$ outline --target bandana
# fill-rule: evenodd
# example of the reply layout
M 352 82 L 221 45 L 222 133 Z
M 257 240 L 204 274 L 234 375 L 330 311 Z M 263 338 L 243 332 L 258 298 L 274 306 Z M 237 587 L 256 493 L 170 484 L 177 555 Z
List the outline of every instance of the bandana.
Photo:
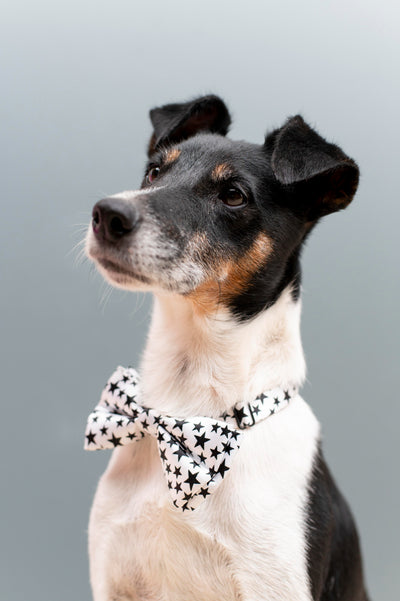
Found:
M 102 393 L 100 402 L 89 416 L 85 436 L 85 450 L 111 449 L 139 441 L 146 436 L 153 436 L 157 441 L 158 450 L 173 505 L 182 511 L 194 510 L 208 496 L 213 493 L 231 467 L 232 461 L 239 448 L 243 430 L 252 426 L 285 408 L 297 394 L 296 388 L 276 388 L 260 394 L 252 403 L 238 403 L 230 410 L 224 413 L 217 419 L 201 416 L 186 418 L 178 418 L 169 416 L 139 404 L 140 388 L 138 374 L 133 368 L 124 368 L 119 366 L 109 379 Z

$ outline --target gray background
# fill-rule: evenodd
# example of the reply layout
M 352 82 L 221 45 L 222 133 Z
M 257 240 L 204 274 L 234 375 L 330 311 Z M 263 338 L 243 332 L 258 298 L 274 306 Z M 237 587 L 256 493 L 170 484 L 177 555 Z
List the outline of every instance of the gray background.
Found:
M 292 0 L 232 2 L 224 0 L 136 2 L 132 1 L 70 0 L 3 1 L 0 21 L 1 57 L 1 347 L 1 524 L 0 599 L 6 601 L 65 601 L 89 599 L 86 547 L 87 516 L 96 483 L 109 455 L 82 452 L 85 417 L 97 401 L 103 383 L 117 364 L 137 364 L 145 339 L 151 299 L 108 289 L 87 262 L 80 263 L 74 245 L 81 239 L 94 202 L 105 194 L 136 187 L 141 179 L 145 148 L 150 131 L 147 110 L 158 104 L 214 91 L 226 99 L 235 118 L 231 136 L 261 143 L 265 130 L 280 125 L 288 115 L 300 112 L 323 134 L 340 145 L 361 164 L 362 180 L 355 202 L 346 212 L 327 218 L 313 234 L 304 253 L 303 332 L 309 378 L 303 392 L 323 424 L 326 454 L 339 483 L 352 505 L 361 533 L 369 588 L 373 600 L 388 601 L 399 599 L 399 522 L 397 360 L 399 333 L 398 225 L 400 216 L 398 195 L 399 9 L 396 1 Z

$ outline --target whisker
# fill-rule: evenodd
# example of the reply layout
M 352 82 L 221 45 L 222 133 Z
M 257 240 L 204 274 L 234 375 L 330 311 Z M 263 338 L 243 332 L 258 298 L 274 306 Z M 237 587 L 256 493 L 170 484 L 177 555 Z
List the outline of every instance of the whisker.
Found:
M 87 229 L 89 225 L 89 222 L 82 222 L 84 223 L 80 223 L 70 224 L 69 227 L 74 229 L 75 230 L 80 231 L 84 229 Z
M 85 247 L 83 246 L 82 246 L 76 256 L 74 264 L 76 266 L 82 265 L 85 261 L 88 261 L 88 258 L 85 251 Z
M 76 255 L 74 261 L 74 265 L 77 266 L 82 264 L 87 257 L 85 252 L 86 236 L 85 236 L 73 245 L 73 247 L 66 253 L 66 257 L 70 257 L 72 255 L 76 253 Z
M 72 253 L 77 249 L 85 244 L 86 240 L 84 237 L 74 244 L 74 246 L 67 252 L 67 256 L 68 256 Z
M 109 283 L 103 280 L 102 285 L 103 283 L 103 289 L 104 287 L 100 301 L 100 305 L 102 313 L 103 315 L 105 312 L 105 310 L 109 300 L 110 299 L 114 289 Z
M 136 300 L 135 298 L 136 301 L 134 309 L 129 313 L 129 319 L 133 319 L 137 313 L 141 310 L 144 304 L 145 300 L 145 294 L 143 293 L 137 293 L 135 294 Z M 149 319 L 150 313 L 151 312 L 147 312 L 138 323 L 138 325 L 142 325 L 143 323 Z

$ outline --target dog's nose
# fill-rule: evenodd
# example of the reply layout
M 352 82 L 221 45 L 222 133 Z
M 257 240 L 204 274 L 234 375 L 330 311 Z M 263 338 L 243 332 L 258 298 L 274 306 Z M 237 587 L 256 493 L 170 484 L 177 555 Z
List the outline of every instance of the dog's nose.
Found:
M 101 200 L 94 205 L 92 215 L 92 225 L 93 231 L 96 236 L 101 236 L 110 241 L 115 241 L 132 232 L 138 224 L 139 219 L 137 211 L 133 205 L 120 198 L 114 197 L 110 197 Z

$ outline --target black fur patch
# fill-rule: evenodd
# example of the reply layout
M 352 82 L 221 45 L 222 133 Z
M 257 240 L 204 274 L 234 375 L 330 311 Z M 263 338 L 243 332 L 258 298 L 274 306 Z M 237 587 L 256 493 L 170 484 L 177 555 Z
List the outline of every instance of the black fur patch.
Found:
M 156 184 L 164 189 L 148 195 L 147 205 L 167 237 L 168 232 L 181 254 L 169 258 L 174 265 L 187 252 L 189 241 L 196 237 L 204 243 L 195 252 L 201 268 L 215 278 L 215 294 L 216 308 L 219 302 L 228 307 L 239 320 L 249 319 L 273 304 L 285 288 L 290 286 L 295 300 L 299 295 L 301 275 L 299 258 L 303 241 L 320 217 L 343 208 L 351 201 L 358 184 L 358 166 L 337 146 L 326 141 L 298 116 L 290 118 L 284 125 L 267 136 L 263 145 L 235 141 L 225 138 L 230 122 L 230 115 L 223 101 L 215 96 L 207 96 L 185 103 L 165 105 L 150 112 L 154 130 L 149 146 L 150 167 L 159 169 Z M 246 201 L 242 207 L 228 207 L 222 200 L 228 188 L 237 188 L 245 195 Z M 254 244 L 263 236 L 270 241 L 271 251 L 265 258 L 254 252 Z M 175 153 L 177 159 L 169 162 L 164 160 L 166 150 Z M 230 273 L 226 281 L 218 280 L 219 268 Z M 236 279 L 232 266 L 235 262 L 239 268 Z M 216 176 L 224 166 L 224 177 Z M 253 271 L 251 265 L 252 257 L 256 258 Z M 146 179 L 142 186 L 149 187 Z M 207 292 L 210 297 L 211 286 Z
M 336 486 L 325 462 L 320 449 L 315 459 L 312 476 L 309 487 L 309 493 L 307 517 L 307 550 L 308 569 L 313 601 L 369 601 L 363 583 L 362 564 L 358 537 L 353 518 L 346 502 Z
M 209 95 L 189 102 L 176 104 L 170 104 L 150 110 L 150 116 L 154 129 L 154 131 L 148 147 L 148 154 L 150 155 L 156 150 L 165 145 L 177 143 L 190 137 L 202 131 L 207 131 L 223 135 L 227 134 L 231 121 L 229 113 L 223 101 L 215 95 Z
M 288 191 L 279 184 L 273 174 L 268 156 L 263 146 L 242 142 L 234 142 L 216 134 L 199 134 L 179 144 L 179 158 L 172 163 L 164 164 L 163 159 L 165 152 L 161 150 L 150 157 L 149 168 L 156 165 L 161 168 L 155 184 L 161 189 L 147 196 L 146 205 L 162 228 L 184 254 L 190 240 L 197 234 L 204 241 L 199 246 L 197 254 L 199 264 L 211 273 L 228 263 L 241 265 L 259 236 L 263 236 L 270 241 L 272 250 L 263 263 L 262 257 L 256 257 L 260 264 L 255 263 L 254 270 L 248 265 L 250 275 L 241 288 L 235 286 L 216 300 L 228 307 L 239 320 L 251 318 L 275 302 L 284 288 L 291 284 L 293 297 L 298 298 L 301 277 L 299 259 L 301 244 L 308 230 L 303 219 L 287 206 Z M 240 188 L 246 196 L 247 202 L 245 206 L 231 209 L 220 199 L 221 194 L 232 186 Z M 233 175 L 216 180 L 213 176 L 214 169 L 220 164 L 228 164 Z M 144 180 L 143 187 L 148 188 L 149 184 Z

